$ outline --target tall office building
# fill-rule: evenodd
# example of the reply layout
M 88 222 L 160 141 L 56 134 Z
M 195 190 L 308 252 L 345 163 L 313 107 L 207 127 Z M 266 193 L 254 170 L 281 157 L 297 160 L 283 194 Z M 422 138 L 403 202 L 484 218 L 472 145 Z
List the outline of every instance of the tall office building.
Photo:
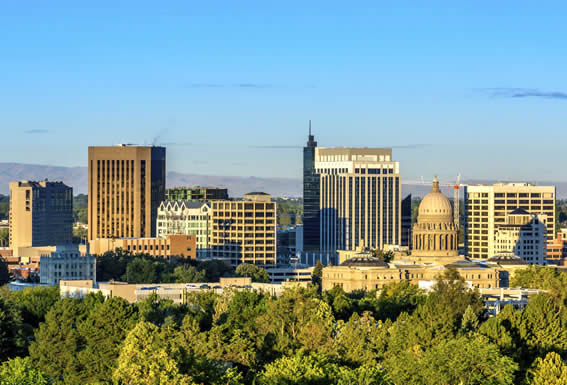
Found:
M 401 245 L 401 185 L 398 162 L 392 161 L 392 149 L 346 148 L 326 148 L 316 147 L 315 152 L 315 172 L 320 175 L 320 251 L 325 252 L 333 252 L 337 250 L 354 250 L 364 243 L 365 246 L 375 249 L 382 249 L 386 245 Z
M 16 250 L 20 247 L 53 246 L 72 243 L 72 227 L 73 223 L 72 204 L 72 188 L 60 182 L 50 182 L 46 180 L 39 182 L 29 181 L 11 182 L 9 186 L 10 194 L 9 241 L 11 250 Z
M 408 194 L 402 201 L 401 206 L 401 240 L 400 245 L 409 247 L 411 250 L 412 244 L 412 194 Z
M 277 204 L 271 201 L 270 195 L 262 192 L 245 193 L 243 200 L 223 201 L 211 201 L 212 232 L 209 257 L 216 259 L 223 259 L 235 266 L 239 264 L 244 263 L 266 266 L 272 266 L 276 264 L 276 249 L 277 245 L 276 220 Z
M 318 252 L 320 249 L 320 180 L 319 176 L 315 171 L 315 151 L 317 147 L 317 143 L 311 133 L 311 121 L 309 121 L 309 132 L 308 141 L 303 150 L 303 250 L 307 252 Z
M 496 251 L 495 244 L 495 233 L 499 225 L 504 225 L 508 215 L 517 209 L 525 210 L 528 214 L 545 216 L 545 220 L 547 232 L 546 237 L 548 242 L 554 239 L 555 233 L 555 203 L 556 191 L 555 186 L 538 186 L 526 183 L 498 183 L 491 186 L 464 186 L 464 225 L 465 245 L 467 256 L 474 258 L 489 258 L 495 255 Z
M 166 160 L 165 147 L 149 146 L 119 145 L 104 147 L 89 147 L 88 152 L 89 171 L 88 210 L 88 236 L 89 240 L 100 238 L 151 237 L 156 236 L 156 228 L 157 210 L 165 195 L 165 183 L 166 175 L 165 166 Z

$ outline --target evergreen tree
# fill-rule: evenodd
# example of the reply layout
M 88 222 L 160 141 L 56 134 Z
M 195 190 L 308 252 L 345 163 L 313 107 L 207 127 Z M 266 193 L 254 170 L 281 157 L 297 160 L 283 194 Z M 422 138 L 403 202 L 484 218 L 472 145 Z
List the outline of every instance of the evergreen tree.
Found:
M 22 338 L 21 329 L 22 325 L 20 316 L 13 304 L 0 296 L 0 362 L 8 359 L 22 353 L 23 347 L 25 343 L 24 339 Z
M 320 260 L 317 260 L 314 268 L 312 274 L 312 282 L 314 285 L 318 285 L 321 290 L 322 284 L 322 280 L 323 270 L 324 266 Z
M 38 370 L 32 367 L 29 357 L 23 358 L 18 357 L 4 362 L 0 365 L 0 385 L 49 385 L 53 383 L 47 376 Z
M 166 348 L 166 345 L 160 335 L 159 328 L 152 324 L 147 322 L 140 322 L 130 332 L 125 340 L 117 363 L 117 367 L 113 375 L 114 382 L 118 384 L 139 385 L 158 385 L 162 384 L 175 385 L 189 385 L 194 383 L 190 377 L 182 375 L 179 371 L 178 365 Z
M 556 352 L 550 352 L 543 358 L 538 358 L 535 363 L 534 368 L 528 372 L 528 376 L 527 383 L 530 385 L 562 385 L 567 384 L 567 365 Z

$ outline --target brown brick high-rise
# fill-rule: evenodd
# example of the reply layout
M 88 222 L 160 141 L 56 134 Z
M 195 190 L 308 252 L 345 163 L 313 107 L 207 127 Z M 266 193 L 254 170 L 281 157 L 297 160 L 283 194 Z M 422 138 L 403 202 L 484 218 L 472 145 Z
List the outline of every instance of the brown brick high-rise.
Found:
M 105 147 L 88 147 L 89 176 L 88 207 L 89 240 L 100 238 L 153 237 L 156 233 L 156 218 L 159 205 L 165 196 L 165 147 L 149 146 L 118 145 Z

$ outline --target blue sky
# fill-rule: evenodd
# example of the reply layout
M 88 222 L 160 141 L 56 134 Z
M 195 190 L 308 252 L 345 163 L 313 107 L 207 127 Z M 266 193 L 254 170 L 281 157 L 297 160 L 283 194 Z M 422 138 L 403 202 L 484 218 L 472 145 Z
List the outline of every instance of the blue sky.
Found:
M 305 143 L 309 118 L 317 139 L 322 146 L 393 147 L 405 179 L 430 178 L 435 172 L 448 181 L 460 172 L 464 178 L 567 181 L 565 170 L 567 159 L 567 51 L 565 47 L 567 3 L 547 1 L 543 3 L 502 1 L 455 2 L 375 1 L 370 2 L 178 1 L 109 1 L 88 2 L 64 1 L 5 2 L 0 12 L 0 124 L 3 139 L 0 161 L 86 167 L 87 146 L 122 143 L 166 143 L 169 170 L 196 174 L 301 177 L 301 146 Z

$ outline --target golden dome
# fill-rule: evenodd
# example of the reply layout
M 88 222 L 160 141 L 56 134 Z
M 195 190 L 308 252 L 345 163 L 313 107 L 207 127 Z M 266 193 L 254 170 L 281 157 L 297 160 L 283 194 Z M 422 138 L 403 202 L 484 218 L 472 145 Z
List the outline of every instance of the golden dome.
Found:
M 453 221 L 453 210 L 449 199 L 440 191 L 437 176 L 436 176 L 433 182 L 433 186 L 431 192 L 426 195 L 422 200 L 419 206 L 418 213 L 418 222 L 423 219 L 430 221 L 433 219 L 437 222 Z

